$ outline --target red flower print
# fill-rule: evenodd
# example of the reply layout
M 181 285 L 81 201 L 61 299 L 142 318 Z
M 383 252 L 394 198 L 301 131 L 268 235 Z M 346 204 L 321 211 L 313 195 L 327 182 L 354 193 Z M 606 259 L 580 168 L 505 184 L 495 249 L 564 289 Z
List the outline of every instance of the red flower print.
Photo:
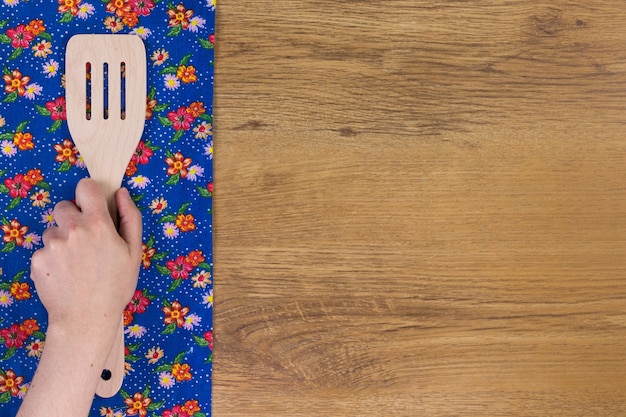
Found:
M 179 256 L 174 260 L 170 260 L 166 262 L 166 266 L 170 271 L 173 279 L 186 279 L 189 277 L 189 273 L 193 268 L 193 266 L 187 262 L 184 256 Z
M 4 184 L 9 190 L 9 195 L 13 198 L 19 197 L 20 198 L 25 198 L 32 186 L 25 178 L 23 174 L 18 174 L 13 178 L 9 178 L 5 179 Z
M 186 110 L 188 109 L 184 106 L 180 106 L 175 112 L 168 112 L 168 118 L 172 123 L 174 130 L 189 130 L 194 119 L 193 115 Z
M 173 9 L 168 9 L 167 14 L 170 19 L 168 23 L 169 27 L 181 25 L 183 29 L 187 28 L 189 24 L 189 20 L 193 14 L 193 10 L 187 10 L 183 4 L 179 4 Z
M 208 38 L 209 42 L 212 44 L 216 43 L 215 42 L 215 34 L 210 34 Z
M 27 30 L 25 25 L 21 24 L 15 29 L 7 29 L 6 34 L 11 40 L 11 45 L 15 48 L 27 48 L 30 44 L 30 43 L 34 38 L 33 34 Z
M 184 411 L 181 405 L 176 405 L 170 410 L 165 410 L 162 415 L 162 417 L 190 417 L 191 415 Z
M 23 283 L 15 282 L 11 284 L 10 291 L 11 295 L 15 297 L 16 300 L 25 300 L 31 297 L 30 291 L 30 287 L 28 283 Z
M 74 16 L 76 16 L 79 10 L 79 7 L 78 7 L 82 0 L 58 0 L 59 5 L 58 8 L 58 12 L 60 13 L 64 13 L 69 12 Z
M 209 182 L 207 185 L 207 190 L 211 193 L 213 193 L 213 182 Z
M 27 132 L 15 132 L 13 139 L 14 144 L 18 147 L 19 150 L 30 150 L 34 148 L 33 137 L 31 133 Z
M 57 162 L 61 162 L 68 161 L 71 165 L 75 164 L 77 160 L 78 150 L 73 143 L 73 142 L 68 139 L 64 139 L 62 144 L 55 144 L 54 149 L 57 153 L 55 159 Z
M 153 156 L 153 151 L 148 147 L 146 145 L 144 141 L 140 141 L 136 149 L 134 154 L 131 159 L 133 161 L 137 164 L 142 164 L 144 165 L 148 163 L 151 156 Z
M 50 113 L 50 115 L 53 121 L 62 120 L 66 120 L 66 104 L 65 97 L 62 96 L 57 98 L 53 101 L 46 102 L 46 108 Z
M 185 259 L 190 264 L 194 267 L 198 266 L 201 263 L 205 261 L 205 258 L 202 251 L 200 250 L 194 250 L 189 253 Z
M 13 70 L 10 74 L 6 74 L 2 76 L 2 77 L 5 82 L 5 92 L 10 93 L 17 92 L 19 96 L 23 96 L 26 91 L 25 87 L 30 81 L 30 76 L 23 76 L 21 72 L 17 70 Z
M 24 241 L 24 235 L 28 232 L 29 228 L 27 226 L 23 226 L 15 219 L 8 224 L 1 224 L 0 229 L 4 234 L 2 241 L 6 243 L 15 242 L 16 245 L 21 246 Z
M 152 258 L 156 253 L 156 249 L 152 248 L 149 248 L 147 245 L 142 243 L 142 264 L 145 269 L 147 269 L 151 266 Z
M 5 345 L 9 348 L 15 347 L 16 348 L 20 348 L 24 345 L 24 341 L 27 339 L 28 335 L 22 330 L 18 324 L 13 324 L 7 329 L 0 329 L 0 336 L 5 340 Z
M 33 186 L 43 180 L 43 176 L 40 169 L 32 169 L 28 171 L 24 177 L 24 180 Z
M 165 306 L 162 310 L 165 314 L 164 323 L 169 324 L 176 323 L 177 327 L 182 327 L 184 323 L 184 317 L 189 313 L 190 309 L 187 307 L 183 307 L 178 301 L 174 301 L 170 306 Z
M 126 415 L 129 416 L 137 415 L 137 414 L 141 417 L 145 417 L 148 412 L 147 407 L 152 403 L 152 399 L 148 397 L 144 397 L 143 393 L 137 392 L 132 397 L 124 398 L 125 405 L 127 406 Z
M 192 158 L 185 158 L 182 153 L 176 152 L 173 157 L 169 157 L 164 160 L 168 164 L 167 175 L 174 175 L 179 174 L 183 178 L 187 177 L 188 172 L 187 168 L 192 164 Z
M 210 351 L 211 350 L 213 350 L 213 333 L 212 331 L 208 331 L 204 333 L 204 339 L 208 342 Z
M 20 327 L 21 330 L 25 332 L 28 336 L 30 336 L 35 332 L 39 330 L 40 330 L 40 328 L 37 322 L 37 320 L 33 319 L 26 319 L 22 324 Z
M 133 12 L 141 16 L 148 16 L 151 12 L 155 5 L 153 0 L 132 0 L 131 3 Z
M 146 307 L 150 305 L 151 302 L 149 298 L 145 297 L 142 290 L 136 290 L 132 298 L 127 307 L 129 311 L 140 314 L 145 313 Z
M 24 382 L 24 377 L 16 375 L 14 371 L 10 369 L 4 373 L 0 373 L 0 393 L 9 392 L 15 397 L 19 394 L 20 386 Z

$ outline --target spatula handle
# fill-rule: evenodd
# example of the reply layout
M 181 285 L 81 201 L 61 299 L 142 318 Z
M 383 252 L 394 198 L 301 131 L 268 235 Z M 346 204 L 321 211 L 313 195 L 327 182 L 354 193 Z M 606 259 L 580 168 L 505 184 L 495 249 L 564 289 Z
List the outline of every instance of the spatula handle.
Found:
M 107 357 L 106 362 L 96 389 L 96 394 L 103 398 L 108 398 L 114 396 L 120 389 L 124 378 L 125 360 L 124 350 L 125 352 L 123 325 L 123 319 L 122 317 L 116 336 L 115 341 Z
M 125 357 L 124 353 L 125 349 L 124 340 L 124 324 L 123 316 L 120 320 L 120 324 L 116 334 L 116 338 L 108 355 L 98 384 L 96 390 L 96 394 L 103 398 L 108 398 L 114 396 L 120 389 L 123 381 L 125 368 Z M 104 189 L 110 213 L 116 227 L 118 227 L 118 214 L 115 199 L 115 194 L 119 186 L 104 183 L 100 182 L 101 187 Z

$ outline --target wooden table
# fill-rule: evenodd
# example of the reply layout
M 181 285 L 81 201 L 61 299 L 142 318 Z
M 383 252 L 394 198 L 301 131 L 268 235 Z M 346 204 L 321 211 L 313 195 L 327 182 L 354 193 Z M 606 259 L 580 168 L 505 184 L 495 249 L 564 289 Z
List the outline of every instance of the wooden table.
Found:
M 270 2 L 222 0 L 218 6 L 215 106 L 215 314 L 214 416 L 622 416 L 626 414 L 626 11 L 624 1 L 592 1 L 278 0 Z

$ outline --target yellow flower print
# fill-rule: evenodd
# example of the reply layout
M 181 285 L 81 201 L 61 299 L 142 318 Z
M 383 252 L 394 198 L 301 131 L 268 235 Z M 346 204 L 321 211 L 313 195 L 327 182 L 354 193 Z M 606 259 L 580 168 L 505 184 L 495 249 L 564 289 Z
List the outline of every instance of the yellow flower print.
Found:
M 189 364 L 185 364 L 175 363 L 172 367 L 171 373 L 175 377 L 178 382 L 180 382 L 193 379 L 190 371 L 191 369 Z
M 183 65 L 180 65 L 177 70 L 176 74 L 177 78 L 181 80 L 184 83 L 192 83 L 197 81 L 196 71 L 195 67 L 191 65 L 187 66 Z
M 37 191 L 37 192 L 30 196 L 30 198 L 32 201 L 32 206 L 36 207 L 40 207 L 42 208 L 46 206 L 47 204 L 51 202 L 50 197 L 50 195 L 48 191 L 41 189 Z
M 15 282 L 11 284 L 10 291 L 11 295 L 17 300 L 25 300 L 31 298 L 30 287 L 27 283 L 23 283 Z
M 158 347 L 153 347 L 149 349 L 145 356 L 148 360 L 149 365 L 150 364 L 154 364 L 155 363 L 164 356 L 164 352 L 161 348 L 157 346 Z
M 36 339 L 36 340 L 26 346 L 27 354 L 31 357 L 35 357 L 39 358 L 41 355 L 45 342 L 41 341 L 40 339 Z
M 153 62 L 153 65 L 162 65 L 169 57 L 169 53 L 164 49 L 157 49 L 157 50 L 153 52 L 150 58 Z
M 164 209 L 168 207 L 168 202 L 163 197 L 159 197 L 159 198 L 154 199 L 151 203 L 149 207 L 152 211 L 153 214 L 157 214 L 161 213 Z
M 112 16 L 110 16 L 104 19 L 104 26 L 113 33 L 116 33 L 123 29 L 123 24 L 121 20 Z
M 45 40 L 43 40 L 38 43 L 31 48 L 34 52 L 34 56 L 37 57 L 45 58 L 52 52 L 51 47 L 51 43 Z

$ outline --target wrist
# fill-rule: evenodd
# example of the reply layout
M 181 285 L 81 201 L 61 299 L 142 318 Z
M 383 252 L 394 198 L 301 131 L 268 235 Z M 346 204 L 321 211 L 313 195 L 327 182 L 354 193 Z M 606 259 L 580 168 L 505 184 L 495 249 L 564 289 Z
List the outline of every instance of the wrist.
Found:
M 46 341 L 40 361 L 26 396 L 17 416 L 66 416 L 69 409 L 73 411 L 73 415 L 87 415 L 93 399 L 110 347 L 113 337 L 106 334 L 111 332 L 102 332 L 95 334 L 91 331 L 86 332 L 68 326 L 66 321 L 59 321 L 51 320 L 46 331 Z
M 116 333 L 117 327 L 114 325 L 97 326 L 91 325 L 86 326 L 66 321 L 58 321 L 50 318 L 46 334 L 46 345 L 44 351 L 50 347 L 60 351 L 69 351 L 73 355 L 80 355 L 81 357 L 88 358 L 93 362 L 105 361 L 113 343 Z

